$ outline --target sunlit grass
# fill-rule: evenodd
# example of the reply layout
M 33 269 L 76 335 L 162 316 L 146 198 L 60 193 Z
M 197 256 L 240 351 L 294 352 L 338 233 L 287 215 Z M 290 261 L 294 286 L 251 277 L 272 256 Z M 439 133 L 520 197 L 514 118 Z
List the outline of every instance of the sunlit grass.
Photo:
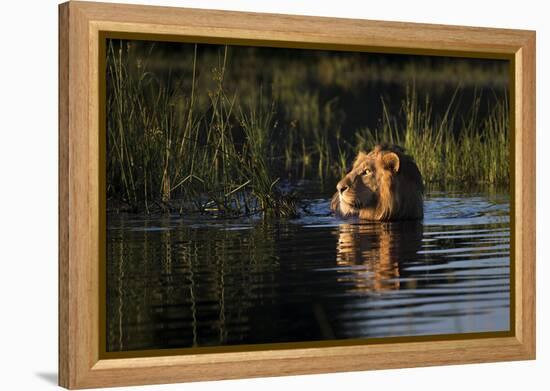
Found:
M 281 192 L 276 185 L 279 179 L 273 175 L 268 162 L 272 143 L 273 111 L 262 104 L 255 106 L 236 105 L 236 94 L 229 95 L 223 86 L 227 61 L 227 47 L 212 73 L 217 88 L 208 92 L 209 104 L 204 107 L 197 107 L 195 95 L 196 50 L 193 62 L 194 67 L 191 91 L 183 91 L 178 83 L 164 83 L 148 71 L 145 63 L 137 75 L 128 71 L 130 59 L 122 45 L 117 46 L 110 43 L 108 50 L 108 70 L 111 94 L 108 104 L 108 193 L 123 200 L 132 207 L 143 208 L 148 212 L 152 206 L 166 210 L 210 212 L 229 215 L 262 213 L 289 216 L 296 214 L 293 198 Z M 241 143 L 236 140 L 234 129 L 238 124 L 245 138 Z
M 192 53 L 187 53 L 186 77 L 175 78 L 170 71 L 160 75 L 150 68 L 151 51 L 138 57 L 127 43 L 110 40 L 107 53 L 108 100 L 107 104 L 108 170 L 107 176 L 108 196 L 134 209 L 149 212 L 153 210 L 211 213 L 230 216 L 258 214 L 282 216 L 296 216 L 296 195 L 283 191 L 281 185 L 287 177 L 314 177 L 331 183 L 344 174 L 358 150 L 369 150 L 377 143 L 388 142 L 401 145 L 414 157 L 427 183 L 465 182 L 503 184 L 509 181 L 509 109 L 507 100 L 495 100 L 488 115 L 480 118 L 480 99 L 475 98 L 468 113 L 460 113 L 455 102 L 459 90 L 450 98 L 445 113 L 434 115 L 429 95 L 418 93 L 412 86 L 397 113 L 384 103 L 380 127 L 343 132 L 342 125 L 346 107 L 341 107 L 338 96 L 322 100 L 318 90 L 301 88 L 298 79 L 308 77 L 303 68 L 288 69 L 287 75 L 274 67 L 272 84 L 264 88 L 252 78 L 245 84 L 227 80 L 231 68 L 229 47 L 221 47 L 216 56 L 203 63 L 195 45 Z M 336 71 L 354 65 L 337 57 L 332 66 L 324 59 L 318 78 L 353 87 L 354 83 Z
M 384 105 L 384 120 L 380 129 L 364 129 L 356 134 L 358 149 L 367 150 L 377 143 L 391 143 L 401 145 L 414 158 L 426 182 L 448 183 L 452 182 L 506 184 L 509 180 L 509 108 L 507 100 L 497 103 L 483 121 L 478 121 L 480 106 L 479 98 L 475 98 L 469 112 L 460 118 L 454 107 L 454 101 L 458 90 L 450 101 L 446 111 L 441 118 L 435 118 L 432 111 L 432 105 L 427 95 L 421 103 L 417 94 L 413 90 L 408 92 L 400 113 L 393 115 L 387 112 L 387 106 Z

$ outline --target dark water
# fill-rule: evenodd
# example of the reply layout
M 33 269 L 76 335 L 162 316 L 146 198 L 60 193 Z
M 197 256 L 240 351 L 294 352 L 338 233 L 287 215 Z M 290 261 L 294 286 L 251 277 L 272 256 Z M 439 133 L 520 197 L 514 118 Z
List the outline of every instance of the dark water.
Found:
M 425 201 L 425 219 L 421 222 L 380 223 L 339 220 L 327 214 L 329 203 L 328 198 L 309 193 L 310 215 L 294 220 L 265 221 L 258 218 L 229 220 L 200 217 L 154 217 L 114 215 L 108 217 L 107 272 L 107 351 L 114 351 L 305 341 L 336 339 L 428 335 L 509 330 L 509 197 L 505 194 L 482 192 L 445 192 L 429 191 Z

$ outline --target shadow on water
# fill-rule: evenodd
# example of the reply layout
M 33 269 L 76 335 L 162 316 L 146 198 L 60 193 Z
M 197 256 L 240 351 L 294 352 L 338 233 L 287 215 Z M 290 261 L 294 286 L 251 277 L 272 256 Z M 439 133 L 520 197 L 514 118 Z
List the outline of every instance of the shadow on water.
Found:
M 107 342 L 109 351 L 308 341 L 335 339 L 445 334 L 508 330 L 509 323 L 509 200 L 507 195 L 484 192 L 439 192 L 429 191 L 425 201 L 426 216 L 422 222 L 371 223 L 356 221 L 343 221 L 327 215 L 328 197 L 315 198 L 313 191 L 308 202 L 311 213 L 294 220 L 245 219 L 223 220 L 198 216 L 153 217 L 132 215 L 113 215 L 108 217 L 107 272 Z

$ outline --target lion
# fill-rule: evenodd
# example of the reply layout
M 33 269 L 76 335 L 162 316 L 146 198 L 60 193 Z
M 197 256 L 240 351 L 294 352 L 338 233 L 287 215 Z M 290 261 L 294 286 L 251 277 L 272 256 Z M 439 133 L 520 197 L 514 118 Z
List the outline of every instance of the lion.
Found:
M 423 196 L 424 190 L 422 176 L 414 160 L 398 145 L 376 145 L 369 153 L 359 152 L 354 162 L 351 170 L 336 186 L 337 190 L 332 199 L 331 208 L 338 216 L 343 217 L 357 216 L 361 219 L 381 221 L 400 220 L 417 220 L 423 218 Z

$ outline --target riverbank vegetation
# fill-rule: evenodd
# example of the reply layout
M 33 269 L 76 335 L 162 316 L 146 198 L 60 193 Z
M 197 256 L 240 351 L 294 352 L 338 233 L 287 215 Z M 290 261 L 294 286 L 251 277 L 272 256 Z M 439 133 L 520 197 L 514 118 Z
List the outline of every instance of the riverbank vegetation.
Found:
M 229 216 L 260 214 L 288 217 L 296 215 L 298 196 L 287 183 L 300 178 L 314 178 L 334 185 L 359 150 L 367 150 L 377 143 L 390 142 L 403 146 L 416 160 L 427 183 L 457 182 L 507 184 L 509 174 L 509 105 L 506 91 L 507 73 L 505 64 L 432 59 L 436 65 L 403 58 L 388 63 L 386 57 L 375 60 L 360 53 L 293 52 L 289 49 L 260 49 L 209 45 L 172 44 L 169 48 L 145 42 L 110 40 L 107 47 L 107 195 L 112 209 L 214 213 Z

